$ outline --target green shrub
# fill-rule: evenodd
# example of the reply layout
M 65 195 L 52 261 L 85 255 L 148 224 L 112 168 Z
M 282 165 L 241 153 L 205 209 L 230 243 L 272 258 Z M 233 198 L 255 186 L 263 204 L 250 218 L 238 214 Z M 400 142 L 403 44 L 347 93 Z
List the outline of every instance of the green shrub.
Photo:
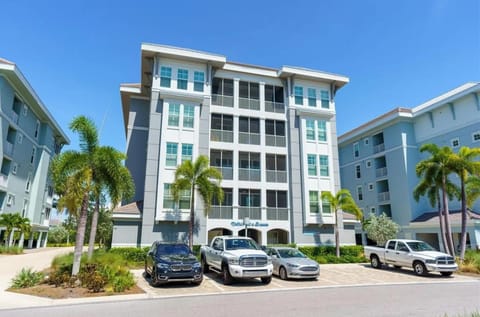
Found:
M 0 254 L 22 254 L 23 252 L 23 248 L 16 246 L 12 246 L 8 247 L 4 246 L 0 246 Z
M 466 250 L 465 255 L 464 261 L 460 266 L 460 271 L 468 273 L 473 273 L 480 274 L 480 251 L 472 250 Z
M 118 254 L 132 265 L 136 266 L 141 265 L 143 265 L 144 262 L 149 248 L 137 248 L 129 247 L 127 248 L 113 248 L 108 251 L 108 253 L 114 254 Z
M 108 281 L 99 271 L 99 264 L 93 263 L 88 263 L 82 267 L 78 275 L 78 277 L 84 287 L 91 291 L 95 293 L 103 290 Z
M 335 254 L 336 254 L 335 246 L 304 246 L 298 248 L 302 253 L 315 260 L 320 264 L 335 263 L 362 263 L 368 261 L 364 258 L 363 251 L 363 246 L 340 246 L 340 256 L 338 259 Z
M 44 277 L 44 275 L 42 272 L 38 272 L 34 271 L 30 268 L 22 268 L 22 270 L 12 279 L 12 283 L 11 287 L 14 288 L 25 288 L 34 286 L 38 284 L 43 281 Z
M 113 288 L 114 292 L 122 292 L 128 289 L 129 289 L 135 285 L 135 280 L 133 276 L 130 272 L 127 272 L 127 274 L 116 276 L 112 280 L 111 284 Z

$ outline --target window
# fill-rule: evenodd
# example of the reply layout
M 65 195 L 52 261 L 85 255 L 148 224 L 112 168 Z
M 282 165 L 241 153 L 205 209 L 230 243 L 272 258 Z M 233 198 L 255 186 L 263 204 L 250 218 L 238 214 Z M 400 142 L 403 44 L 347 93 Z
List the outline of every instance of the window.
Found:
M 171 67 L 167 67 L 163 66 L 161 67 L 160 78 L 160 86 L 170 88 L 171 84 Z
M 284 92 L 283 87 L 279 86 L 267 85 L 265 85 L 265 111 L 267 112 L 271 112 L 284 113 L 285 108 L 284 107 Z
M 33 164 L 35 160 L 36 152 L 36 148 L 34 147 L 33 146 L 32 153 L 30 160 L 30 163 Z
M 376 214 L 376 208 L 375 207 L 371 207 L 370 209 L 370 213 L 375 214 Z
M 171 191 L 171 184 L 164 183 L 163 204 L 163 208 L 166 209 L 173 209 L 175 208 L 175 204 L 172 192 Z
M 320 155 L 319 157 L 320 165 L 320 176 L 329 176 L 329 169 L 328 156 L 324 155 Z
M 244 117 L 239 117 L 239 143 L 244 144 L 253 144 L 260 145 L 260 121 L 258 118 Z
M 354 156 L 355 157 L 359 157 L 359 143 L 357 142 L 353 144 Z
M 179 125 L 180 106 L 179 104 L 169 104 L 169 111 L 168 122 L 168 126 L 173 126 L 178 127 Z
M 233 206 L 233 193 L 232 188 L 222 188 L 224 195 L 222 203 L 219 202 L 217 197 L 215 196 L 217 195 L 213 195 L 212 200 L 212 206 Z
M 319 212 L 319 201 L 318 192 L 314 191 L 309 191 L 309 197 L 310 213 L 318 214 Z
M 295 86 L 294 88 L 294 92 L 295 104 L 299 105 L 303 105 L 303 87 Z
M 218 169 L 222 174 L 223 179 L 233 179 L 233 151 L 217 150 L 210 150 L 210 165 Z
M 329 101 L 329 92 L 324 90 L 322 90 L 321 93 L 321 104 L 322 108 L 329 109 L 330 104 L 329 103 L 330 99 Z
M 265 124 L 266 144 L 268 146 L 273 146 L 284 147 L 286 146 L 285 131 L 285 123 L 284 121 L 276 120 L 265 120 Z
M 364 144 L 367 145 L 369 144 L 369 138 L 365 138 L 364 140 Z
M 23 107 L 23 111 L 22 112 L 24 116 L 27 116 L 28 112 L 28 106 L 24 104 Z
M 186 128 L 193 128 L 194 126 L 194 106 L 186 105 L 184 105 L 183 111 L 183 127 Z
M 331 211 L 331 206 L 329 201 L 327 200 L 329 199 L 322 199 L 322 213 L 327 214 L 329 214 L 333 213 Z
M 473 133 L 472 136 L 472 141 L 475 142 L 479 142 L 480 140 L 480 131 L 477 131 Z
M 267 207 L 280 208 L 287 208 L 287 191 L 286 191 L 267 190 Z
M 267 182 L 287 182 L 286 165 L 286 156 L 279 154 L 266 154 L 266 174 Z
M 316 90 L 312 88 L 308 88 L 308 106 L 312 107 L 316 107 Z
M 306 122 L 306 134 L 307 140 L 315 140 L 315 121 L 310 119 L 307 119 Z
M 211 116 L 211 141 L 233 142 L 233 115 L 215 114 L 214 112 Z
M 251 82 L 239 81 L 239 108 L 258 110 L 260 109 L 259 96 L 259 84 Z
M 23 140 L 23 134 L 19 133 L 18 136 L 18 141 L 17 139 L 18 144 L 22 144 Z
M 328 141 L 327 140 L 326 122 L 325 120 L 318 120 L 317 122 L 317 126 L 318 140 L 324 142 Z
M 249 189 L 239 189 L 239 204 L 240 206 L 249 207 L 260 207 L 261 200 L 260 191 L 261 190 Z
M 28 203 L 30 202 L 26 199 L 24 199 L 23 204 L 22 212 L 21 213 L 22 217 L 27 217 Z
M 239 180 L 259 181 L 261 180 L 260 161 L 260 153 L 248 152 L 239 152 Z
M 180 190 L 179 201 L 179 209 L 190 209 L 190 203 L 191 199 L 190 190 L 182 190 L 181 192 Z
M 372 165 L 371 160 L 367 160 L 366 162 L 366 166 L 367 168 L 371 168 Z
M 193 145 L 191 144 L 182 144 L 182 162 L 189 160 L 192 161 L 193 149 Z
M 455 138 L 451 140 L 451 145 L 453 148 L 457 148 L 459 145 L 459 138 Z
M 205 91 L 204 90 L 204 72 L 195 71 L 194 74 L 194 91 L 201 92 Z
M 374 187 L 373 183 L 369 183 L 368 185 L 368 189 L 369 191 L 373 191 Z
M 357 186 L 356 191 L 357 189 L 357 197 L 359 201 L 362 201 L 363 199 L 363 190 L 362 186 Z
M 187 90 L 188 78 L 188 70 L 184 69 L 178 69 L 177 74 L 177 89 Z
M 31 177 L 32 177 L 31 173 L 29 173 L 27 178 L 25 188 L 25 192 L 29 193 L 28 192 L 30 191 L 31 183 Z
M 311 176 L 316 176 L 317 174 L 317 164 L 316 155 L 312 154 L 308 154 L 307 156 L 308 168 L 308 175 Z
M 166 162 L 166 166 L 176 166 L 177 164 L 177 158 L 178 144 L 176 143 L 167 142 Z
M 36 126 L 34 134 L 34 136 L 37 140 L 38 139 L 40 126 L 40 122 L 38 119 L 36 122 Z
M 212 83 L 212 105 L 219 105 L 229 107 L 233 107 L 233 79 L 213 78 Z
M 361 172 L 360 165 L 356 165 L 355 167 L 355 171 L 356 179 L 360 179 L 361 177 Z
M 17 173 L 18 165 L 17 163 L 13 163 L 12 170 L 12 174 L 16 174 Z
M 8 194 L 7 201 L 7 205 L 10 206 L 15 204 L 15 196 L 11 194 Z

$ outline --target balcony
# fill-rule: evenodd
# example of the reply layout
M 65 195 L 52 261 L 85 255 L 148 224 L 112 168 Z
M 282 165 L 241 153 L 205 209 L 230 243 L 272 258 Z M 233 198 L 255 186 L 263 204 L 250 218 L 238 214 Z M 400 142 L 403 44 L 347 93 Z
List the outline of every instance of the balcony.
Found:
M 209 212 L 209 218 L 212 219 L 233 219 L 233 207 L 231 206 L 212 206 Z
M 16 124 L 18 124 L 19 119 L 19 115 L 14 111 L 12 111 L 8 113 L 9 118 Z
M 284 136 L 269 135 L 267 134 L 265 138 L 266 145 L 269 146 L 285 147 L 286 145 L 286 137 Z
M 0 187 L 7 188 L 8 186 L 8 176 L 3 174 L 0 174 Z
M 377 194 L 377 201 L 380 202 L 388 201 L 390 200 L 390 196 L 388 191 L 386 192 L 382 192 Z
M 244 109 L 256 110 L 260 110 L 260 104 L 259 100 L 256 99 L 244 98 L 239 97 L 239 108 Z
M 233 107 L 233 96 L 226 96 L 222 95 L 212 94 L 212 105 L 217 105 L 227 107 Z
M 288 208 L 267 208 L 267 220 L 288 220 Z
M 260 169 L 253 169 L 243 168 L 239 168 L 239 180 L 254 181 L 260 181 L 261 179 L 261 173 Z
M 239 143 L 242 144 L 248 144 L 259 145 L 260 143 L 260 134 L 256 133 L 251 133 L 239 132 Z
M 268 170 L 266 172 L 266 181 L 269 182 L 282 183 L 286 183 L 287 181 L 287 173 L 286 171 Z
M 222 178 L 225 180 L 232 180 L 233 178 L 233 168 L 231 167 L 227 167 L 211 166 L 217 169 L 222 175 Z
M 13 143 L 8 142 L 10 141 L 5 140 L 4 143 L 4 154 L 9 155 L 7 156 L 12 156 L 13 154 Z
M 280 103 L 268 101 L 265 101 L 265 111 L 268 112 L 281 113 L 285 113 L 285 107 L 284 103 Z
M 373 153 L 377 153 L 382 152 L 385 150 L 385 144 L 383 143 L 375 145 L 374 145 L 373 149 Z
M 382 168 L 377 168 L 376 171 L 376 176 L 377 178 L 387 176 L 388 173 L 387 168 L 388 167 L 380 167 Z
M 261 208 L 259 207 L 248 207 L 240 206 L 238 209 L 238 219 L 245 219 L 243 218 L 248 217 L 252 220 L 261 220 Z
M 233 131 L 223 130 L 219 130 L 211 129 L 211 133 L 210 140 L 213 141 L 222 142 L 226 142 L 233 143 Z

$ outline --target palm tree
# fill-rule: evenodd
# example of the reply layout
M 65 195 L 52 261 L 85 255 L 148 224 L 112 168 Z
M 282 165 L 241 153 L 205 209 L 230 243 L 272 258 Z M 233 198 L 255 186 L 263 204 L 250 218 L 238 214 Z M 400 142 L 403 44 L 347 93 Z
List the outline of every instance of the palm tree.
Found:
M 29 234 L 31 231 L 31 226 L 29 218 L 21 217 L 21 219 L 17 225 L 18 230 L 19 228 L 20 233 L 20 237 L 19 241 L 18 246 L 23 248 L 25 234 Z
M 480 156 L 480 148 L 461 147 L 457 154 L 453 154 L 450 163 L 451 170 L 459 176 L 460 180 L 461 202 L 461 226 L 460 249 L 460 260 L 463 261 L 465 253 L 466 241 L 467 212 L 467 199 L 465 185 L 468 175 L 473 175 L 480 172 L 480 162 L 474 160 Z
M 6 228 L 5 233 L 5 246 L 10 247 L 12 243 L 13 239 L 13 237 L 14 229 L 17 228 L 19 222 L 21 218 L 21 216 L 17 213 L 2 213 L 4 214 L 0 214 L 0 225 L 5 227 Z
M 362 212 L 360 208 L 356 204 L 350 193 L 347 189 L 340 189 L 335 196 L 329 191 L 325 191 L 321 193 L 322 200 L 328 202 L 332 211 L 334 212 L 335 221 L 334 224 L 335 244 L 336 248 L 336 256 L 340 257 L 339 233 L 338 226 L 338 211 L 341 210 L 348 213 L 353 214 L 359 220 L 363 217 Z
M 425 144 L 420 147 L 420 152 L 428 152 L 432 155 L 429 158 L 419 162 L 416 166 L 416 171 L 417 175 L 424 175 L 424 178 L 428 180 L 434 179 L 438 181 L 441 185 L 443 212 L 445 223 L 445 232 L 447 244 L 446 245 L 446 250 L 449 254 L 454 255 L 455 251 L 452 236 L 449 214 L 448 201 L 449 192 L 447 186 L 448 181 L 448 176 L 451 172 L 450 165 L 450 160 L 453 154 L 452 150 L 447 146 L 440 148 L 434 144 Z
M 209 166 L 209 158 L 201 154 L 193 163 L 189 160 L 185 161 L 176 169 L 174 182 L 172 185 L 172 193 L 175 201 L 178 201 L 181 191 L 189 191 L 190 195 L 190 208 L 189 231 L 189 245 L 190 249 L 193 249 L 193 230 L 195 218 L 195 194 L 197 190 L 204 202 L 204 212 L 207 213 L 210 209 L 212 200 L 214 196 L 221 202 L 223 201 L 223 191 L 220 185 L 222 178 L 221 173 L 216 169 Z
M 467 178 L 466 183 L 466 188 L 467 206 L 471 209 L 473 206 L 476 200 L 480 198 L 480 176 L 472 175 Z

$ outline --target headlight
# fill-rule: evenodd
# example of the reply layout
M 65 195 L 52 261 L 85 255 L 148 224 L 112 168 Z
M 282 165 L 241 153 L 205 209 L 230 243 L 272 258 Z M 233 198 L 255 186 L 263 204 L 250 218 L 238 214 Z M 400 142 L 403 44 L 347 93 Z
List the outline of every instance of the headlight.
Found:
M 200 268 L 201 266 L 202 265 L 198 262 L 196 262 L 193 264 L 193 268 Z
M 436 262 L 436 260 L 432 259 L 428 259 L 424 261 L 428 264 L 435 264 Z
M 299 265 L 290 263 L 287 263 L 287 266 L 294 268 L 299 267 Z
M 229 264 L 235 265 L 239 265 L 239 259 L 235 258 L 230 258 L 228 261 Z
M 157 263 L 157 268 L 164 269 L 169 269 L 169 265 L 165 263 Z

